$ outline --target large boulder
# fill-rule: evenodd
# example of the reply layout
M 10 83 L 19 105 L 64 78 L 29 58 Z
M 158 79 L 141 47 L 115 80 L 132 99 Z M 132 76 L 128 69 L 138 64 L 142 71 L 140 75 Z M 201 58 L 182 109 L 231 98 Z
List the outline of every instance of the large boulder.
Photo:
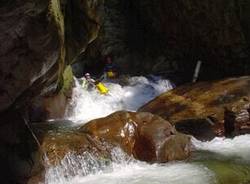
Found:
M 112 114 L 106 117 L 91 121 L 79 129 L 95 138 L 105 141 L 112 145 L 121 147 L 128 155 L 132 155 L 137 159 L 150 162 L 165 162 L 173 160 L 180 160 L 184 159 L 188 157 L 190 152 L 190 138 L 187 136 L 179 133 L 172 127 L 170 123 L 159 117 L 150 113 L 139 113 L 131 112 L 121 111 Z
M 111 159 L 111 150 L 117 147 L 121 148 L 128 155 L 140 160 L 151 162 L 165 162 L 173 160 L 181 160 L 187 158 L 190 153 L 190 137 L 186 135 L 178 133 L 170 123 L 158 116 L 148 113 L 141 112 L 141 113 L 122 111 L 118 111 L 106 117 L 90 121 L 86 124 L 78 128 L 71 125 L 71 122 L 65 121 L 54 122 L 45 124 L 35 124 L 31 126 L 37 136 L 40 143 L 40 155 L 46 155 L 46 161 L 52 165 L 57 165 L 67 154 L 74 153 L 80 155 L 87 152 Z
M 76 160 L 73 160 L 74 164 L 70 163 L 70 158 L 75 156 L 80 159 L 89 154 L 90 158 L 95 160 L 95 163 L 100 164 L 100 166 L 107 166 L 113 158 L 113 150 L 119 148 L 128 155 L 140 160 L 152 163 L 186 159 L 190 154 L 190 137 L 186 135 L 178 133 L 169 122 L 153 114 L 141 112 L 141 113 L 121 111 L 112 114 L 104 118 L 93 120 L 80 127 L 73 127 L 70 122 L 66 121 L 65 122 L 61 121 L 44 124 L 33 124 L 32 127 L 38 139 L 40 146 L 39 152 L 34 152 L 35 157 L 33 157 L 34 165 L 30 174 L 29 182 L 30 184 L 37 183 L 44 180 L 44 171 L 47 169 L 62 165 L 67 168 L 68 164 L 73 167 L 78 167 Z M 88 160 L 82 160 L 82 162 L 88 162 Z M 82 163 L 83 164 L 78 166 L 81 167 L 86 163 Z M 77 174 L 72 171 L 72 175 Z
M 181 86 L 163 94 L 151 101 L 139 109 L 139 112 L 150 112 L 158 115 L 169 121 L 176 126 L 177 130 L 192 134 L 199 138 L 214 137 L 214 136 L 223 134 L 223 122 L 227 119 L 227 115 L 235 116 L 235 125 L 238 129 L 238 133 L 244 129 L 249 121 L 250 95 L 250 76 L 233 78 L 212 82 L 203 82 Z

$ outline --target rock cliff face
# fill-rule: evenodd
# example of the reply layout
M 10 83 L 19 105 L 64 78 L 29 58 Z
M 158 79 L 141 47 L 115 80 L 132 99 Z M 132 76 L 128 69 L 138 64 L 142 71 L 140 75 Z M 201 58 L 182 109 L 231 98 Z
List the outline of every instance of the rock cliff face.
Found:
M 62 73 L 66 65 L 70 63 L 82 52 L 91 41 L 96 38 L 99 28 L 100 11 L 103 0 L 97 1 L 62 1 L 58 0 L 42 1 L 37 0 L 33 1 L 29 0 L 21 1 L 5 1 L 1 2 L 0 10 L 1 10 L 0 16 L 1 20 L 0 25 L 0 39 L 1 43 L 0 48 L 0 87 L 0 104 L 1 102 L 0 112 L 9 107 L 14 103 L 18 103 L 28 96 L 31 97 L 46 92 L 55 90 L 62 76 Z
M 135 5 L 139 10 L 142 20 L 148 28 L 158 35 L 160 35 L 160 39 L 164 40 L 165 48 L 169 49 L 171 55 L 173 55 L 180 67 L 184 66 L 184 68 L 196 61 L 200 59 L 204 62 L 201 73 L 201 78 L 208 79 L 214 78 L 211 76 L 205 76 L 213 71 L 214 77 L 219 77 L 227 75 L 243 74 L 248 72 L 249 66 L 248 62 L 249 56 L 249 31 L 248 33 L 250 23 L 246 21 L 246 18 L 250 16 L 249 11 L 250 3 L 246 1 L 237 1 L 233 0 L 227 1 L 220 1 L 212 2 L 208 0 L 203 1 L 189 0 L 165 1 L 163 0 L 155 2 L 151 1 L 143 1 L 141 0 Z M 189 67 L 189 72 L 191 72 Z
M 24 118 L 28 119 L 26 112 L 31 99 L 37 96 L 52 93 L 64 86 L 63 82 L 63 72 L 66 66 L 74 61 L 77 56 L 84 51 L 87 45 L 96 38 L 99 28 L 99 23 L 103 1 L 99 0 L 76 1 L 66 0 L 16 0 L 10 1 L 4 0 L 0 2 L 0 105 L 0 138 L 0 157 L 1 163 L 0 170 L 5 172 L 0 173 L 0 183 L 18 183 L 25 182 L 29 174 L 32 163 L 31 153 L 28 142 L 33 140 L 32 135 L 30 138 L 30 133 L 25 124 Z
M 200 79 L 215 79 L 227 76 L 248 74 L 250 72 L 249 63 L 249 47 L 250 41 L 249 36 L 250 22 L 248 21 L 250 16 L 250 4 L 248 1 L 238 0 L 220 1 L 212 2 L 208 0 L 203 1 L 191 0 L 178 0 L 176 1 L 164 0 L 157 1 L 145 0 L 134 1 L 130 0 L 126 1 L 122 0 L 119 1 L 107 0 L 104 5 L 104 14 L 103 25 L 101 28 L 101 33 L 98 38 L 88 49 L 81 59 L 84 60 L 86 69 L 93 69 L 92 63 L 100 62 L 104 55 L 111 53 L 114 57 L 114 61 L 118 63 L 124 73 L 159 73 L 167 75 L 183 75 L 183 82 L 186 79 L 190 80 L 197 60 L 203 60 L 201 71 Z M 213 76 L 209 75 L 213 71 Z M 143 60 L 143 66 L 140 65 Z
M 1 103 L 0 112 L 7 108 L 16 101 L 16 99 L 22 95 L 26 90 L 31 88 L 36 85 L 41 85 L 41 83 L 47 83 L 56 82 L 58 74 L 59 64 L 64 62 L 64 29 L 63 18 L 60 10 L 60 6 L 59 2 L 54 1 L 54 3 L 47 1 L 42 2 L 36 1 L 35 2 L 29 1 L 24 2 L 22 1 L 5 1 L 1 3 L 1 14 L 0 39 L 1 43 L 0 50 L 1 53 L 0 58 L 1 61 L 0 66 L 1 73 L 0 80 L 1 89 L 0 102 Z

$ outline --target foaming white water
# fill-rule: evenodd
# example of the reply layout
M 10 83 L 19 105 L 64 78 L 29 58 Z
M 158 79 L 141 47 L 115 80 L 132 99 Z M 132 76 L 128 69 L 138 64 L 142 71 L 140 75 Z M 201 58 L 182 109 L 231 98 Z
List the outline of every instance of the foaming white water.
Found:
M 172 184 L 201 184 L 199 183 L 207 184 L 214 183 L 214 178 L 212 173 L 208 170 L 206 168 L 195 165 L 189 164 L 180 163 L 164 165 L 150 165 L 142 162 L 140 163 L 132 163 L 125 166 L 121 165 L 117 165 L 112 172 L 108 173 L 103 172 L 95 175 L 90 175 L 83 178 L 75 178 L 72 183 L 77 184 L 101 184 L 105 183 L 112 184 Z
M 215 183 L 215 178 L 212 172 L 206 168 L 195 164 L 183 163 L 174 163 L 166 164 L 162 165 L 156 164 L 151 165 L 144 162 L 136 161 L 126 156 L 120 149 L 115 149 L 112 154 L 113 160 L 109 165 L 106 164 L 96 160 L 89 154 L 82 156 L 74 156 L 70 155 L 65 158 L 61 165 L 50 169 L 46 174 L 46 184 L 106 184 L 104 183 L 113 184 L 181 184 L 200 184 L 200 183 L 207 184 L 211 184 Z M 86 161 L 89 164 L 85 164 Z
M 95 175 L 90 175 L 83 178 L 75 178 L 72 183 L 77 184 L 101 184 L 105 183 L 112 184 L 172 184 L 201 184 L 199 183 L 207 184 L 214 183 L 214 178 L 212 173 L 207 169 L 203 167 L 196 165 L 180 163 L 164 165 L 156 165 L 158 164 L 151 165 L 141 162 L 131 163 L 127 165 L 115 165 L 113 172 L 107 173 L 103 172 Z
M 194 145 L 197 150 L 204 150 L 216 153 L 218 153 L 225 156 L 237 158 L 244 161 L 250 162 L 250 135 L 248 134 L 249 135 L 244 135 L 238 136 L 232 139 L 222 138 L 216 138 L 209 142 L 203 142 L 199 141 L 194 138 L 192 140 L 193 145 Z
M 105 161 L 99 160 L 94 157 L 94 156 L 87 152 L 85 152 L 81 155 L 80 155 L 73 153 L 68 153 L 65 157 L 60 163 L 59 165 L 54 166 L 50 166 L 49 162 L 48 164 L 48 168 L 46 170 L 45 180 L 45 184 L 66 184 L 71 183 L 71 179 L 72 181 L 75 176 L 81 177 L 85 176 L 89 174 L 94 174 L 96 173 L 105 166 Z
M 127 81 L 128 83 L 125 87 L 118 84 L 112 83 L 104 83 L 109 89 L 109 95 L 100 95 L 96 90 L 90 91 L 83 90 L 82 86 L 76 81 L 76 86 L 73 90 L 73 96 L 69 106 L 66 114 L 66 118 L 75 122 L 79 122 L 83 123 L 93 119 L 106 116 L 116 111 L 120 110 L 124 110 L 135 111 L 141 106 L 160 94 L 169 90 L 172 89 L 171 83 L 167 80 L 162 79 L 158 78 L 159 79 L 150 80 L 145 77 L 132 77 Z

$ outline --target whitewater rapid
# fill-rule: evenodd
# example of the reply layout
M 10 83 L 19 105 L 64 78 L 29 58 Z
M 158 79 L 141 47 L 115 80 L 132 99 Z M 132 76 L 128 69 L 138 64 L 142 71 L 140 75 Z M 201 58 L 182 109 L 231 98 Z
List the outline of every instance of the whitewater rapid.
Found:
M 169 80 L 163 79 L 159 77 L 152 77 L 149 79 L 145 77 L 140 76 L 138 77 L 134 77 L 128 78 L 125 85 L 123 86 L 117 83 L 103 83 L 108 87 L 109 91 L 109 95 L 100 95 L 98 91 L 94 90 L 90 91 L 84 90 L 77 80 L 75 80 L 75 87 L 73 88 L 73 92 L 72 99 L 66 113 L 65 118 L 77 123 L 84 123 L 90 120 L 106 116 L 116 111 L 122 110 L 135 111 L 141 106 L 160 94 L 169 90 L 173 88 L 173 86 Z
M 78 155 L 70 154 L 64 158 L 60 165 L 50 168 L 46 173 L 46 184 L 123 184 L 184 184 L 215 184 L 219 183 L 216 178 L 216 173 L 204 164 L 190 161 L 188 162 L 183 161 L 179 162 L 172 162 L 164 164 L 150 164 L 143 162 L 134 160 L 134 159 L 127 156 L 118 148 L 113 151 L 113 161 L 108 165 L 104 162 L 96 159 L 91 155 L 87 153 L 80 156 Z M 217 138 L 208 142 L 202 142 L 193 138 L 192 142 L 196 150 L 209 151 L 209 154 L 217 153 L 224 155 L 233 159 L 232 163 L 242 162 L 240 163 L 249 162 L 250 150 L 250 143 L 249 145 L 250 135 L 242 135 L 233 139 Z M 241 171 L 246 175 L 250 174 L 250 168 Z M 238 175 L 242 175 L 236 166 L 234 171 Z M 224 161 L 225 157 L 222 157 L 222 161 Z M 215 158 L 219 161 L 219 158 Z M 230 183 L 222 183 L 226 184 Z
M 250 181 L 249 177 L 250 175 L 250 135 L 244 135 L 233 138 L 235 139 L 217 138 L 208 142 L 202 142 L 192 138 L 193 149 L 196 150 L 198 157 L 185 161 L 162 164 L 150 164 L 135 160 L 125 155 L 121 150 L 117 148 L 113 150 L 112 157 L 113 161 L 108 163 L 104 160 L 98 160 L 92 155 L 86 152 L 81 155 L 77 155 L 70 153 L 65 157 L 59 165 L 46 169 L 46 184 L 239 184 Z M 110 89 L 110 95 L 105 96 L 101 95 L 96 91 L 84 91 L 76 79 L 76 85 L 73 90 L 73 97 L 67 110 L 66 119 L 72 120 L 76 124 L 83 123 L 96 118 L 103 117 L 117 110 L 125 110 L 136 111 L 139 107 L 160 94 L 173 88 L 171 84 L 168 80 L 157 78 L 149 79 L 145 77 L 133 77 L 127 80 L 126 86 L 114 83 L 104 83 Z M 222 171 L 222 177 L 218 171 L 225 167 L 229 169 Z M 231 176 L 230 181 L 224 180 L 224 176 Z
M 227 139 L 223 137 L 217 137 L 215 138 L 211 141 L 207 142 L 201 142 L 194 138 L 192 138 L 192 142 L 195 147 L 196 150 L 207 151 L 219 154 L 220 155 L 224 156 L 224 158 L 233 158 L 234 160 L 247 162 L 250 163 L 250 136 L 248 133 L 247 135 L 243 135 L 235 137 L 232 139 Z

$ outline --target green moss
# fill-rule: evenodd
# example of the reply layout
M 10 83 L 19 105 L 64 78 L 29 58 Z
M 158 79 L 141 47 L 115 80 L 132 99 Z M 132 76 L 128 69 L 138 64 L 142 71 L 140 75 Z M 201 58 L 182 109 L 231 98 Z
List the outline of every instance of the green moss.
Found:
M 68 65 L 64 71 L 63 74 L 63 82 L 61 90 L 64 94 L 66 94 L 71 90 L 73 83 L 73 74 L 72 69 L 70 65 Z
M 56 25 L 59 37 L 61 49 L 60 50 L 60 56 L 57 62 L 59 66 L 58 79 L 58 89 L 61 89 L 61 87 L 63 84 L 63 74 L 65 67 L 65 31 L 64 16 L 62 12 L 61 1 L 59 0 L 50 0 L 48 8 L 48 16 L 50 20 L 51 21 Z
M 61 10 L 61 5 L 60 0 L 51 0 L 49 6 L 49 13 L 55 22 L 58 27 L 60 32 L 63 37 L 64 35 L 64 17 Z

